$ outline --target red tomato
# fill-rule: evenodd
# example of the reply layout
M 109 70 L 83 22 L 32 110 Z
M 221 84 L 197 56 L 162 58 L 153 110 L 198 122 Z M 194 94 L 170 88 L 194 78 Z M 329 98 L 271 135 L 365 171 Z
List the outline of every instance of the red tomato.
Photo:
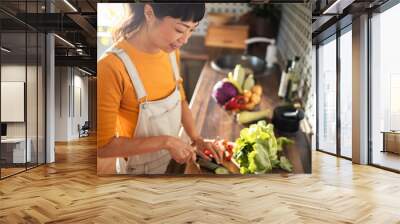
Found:
M 204 154 L 212 158 L 213 158 L 213 155 L 210 149 L 204 149 Z
M 230 152 L 232 152 L 233 148 L 234 147 L 230 144 L 229 143 L 226 147 L 226 149 Z
M 225 151 L 224 157 L 226 162 L 227 160 L 228 162 L 231 161 L 232 153 L 233 152 Z

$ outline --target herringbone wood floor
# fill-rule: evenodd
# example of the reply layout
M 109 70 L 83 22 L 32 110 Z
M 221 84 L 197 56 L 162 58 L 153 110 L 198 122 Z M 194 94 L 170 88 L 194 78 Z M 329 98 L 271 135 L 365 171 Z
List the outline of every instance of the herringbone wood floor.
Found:
M 276 175 L 269 175 L 260 177 L 208 178 L 203 177 L 165 178 L 103 177 L 96 176 L 96 153 L 94 138 L 86 138 L 81 141 L 57 145 L 57 163 L 43 166 L 4 180 L 0 181 L 0 223 L 184 223 L 340 223 L 400 223 L 400 175 L 367 166 L 352 165 L 350 161 L 340 159 L 318 152 L 313 152 L 313 175 L 294 175 L 287 177 Z

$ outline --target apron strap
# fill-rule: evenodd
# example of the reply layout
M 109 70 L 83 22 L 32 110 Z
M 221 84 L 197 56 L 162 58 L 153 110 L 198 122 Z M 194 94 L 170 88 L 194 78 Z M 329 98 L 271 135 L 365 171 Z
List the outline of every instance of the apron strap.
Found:
M 114 46 L 107 50 L 107 53 L 113 53 L 118 57 L 120 58 L 124 65 L 127 71 L 130 76 L 132 83 L 135 89 L 138 100 L 141 102 L 147 97 L 147 94 L 144 88 L 144 86 L 140 79 L 136 68 L 134 64 L 126 52 L 122 49 L 118 48 Z M 182 80 L 179 73 L 179 68 L 178 66 L 175 52 L 170 52 L 169 56 L 176 82 L 178 82 Z
M 179 68 L 177 63 L 177 59 L 176 56 L 175 51 L 174 51 L 169 54 L 170 62 L 172 66 L 174 75 L 175 75 L 175 81 L 177 82 L 181 80 L 181 78 L 179 72 Z
M 141 79 L 140 79 L 136 68 L 134 64 L 126 52 L 122 49 L 115 47 L 114 47 L 106 51 L 113 53 L 120 58 L 124 65 L 131 79 L 131 81 L 135 89 L 137 97 L 139 101 L 142 101 L 142 99 L 146 98 L 147 94 L 142 83 Z

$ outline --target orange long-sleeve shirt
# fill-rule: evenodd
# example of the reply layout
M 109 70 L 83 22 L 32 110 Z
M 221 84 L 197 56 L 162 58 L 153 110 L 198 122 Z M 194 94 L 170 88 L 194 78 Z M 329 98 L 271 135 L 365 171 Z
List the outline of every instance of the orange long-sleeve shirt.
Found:
M 98 62 L 97 67 L 98 74 L 97 99 L 97 117 L 98 115 L 97 139 L 98 147 L 101 147 L 108 143 L 114 136 L 132 137 L 134 131 L 137 123 L 139 108 L 139 103 L 137 99 L 136 93 L 123 63 L 116 55 L 110 53 L 102 56 Z M 148 101 L 158 100 L 166 97 L 174 91 L 176 85 L 172 68 L 169 58 L 168 53 L 161 51 L 155 54 L 150 54 L 137 50 L 124 39 L 116 43 L 117 47 L 124 49 L 133 62 L 136 67 L 147 94 Z M 179 87 L 181 95 L 181 100 L 186 100 L 182 83 L 180 83 Z M 178 63 L 179 65 L 179 51 L 176 52 Z

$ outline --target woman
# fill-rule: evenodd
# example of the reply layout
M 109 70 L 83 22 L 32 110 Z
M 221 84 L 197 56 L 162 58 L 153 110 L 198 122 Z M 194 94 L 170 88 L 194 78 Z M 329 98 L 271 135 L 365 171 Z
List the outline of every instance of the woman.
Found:
M 211 159 L 202 152 L 206 148 L 210 149 L 218 163 L 222 155 L 212 142 L 204 140 L 195 129 L 195 124 L 186 100 L 178 67 L 179 55 L 179 48 L 187 42 L 193 31 L 203 17 L 205 10 L 205 4 L 147 4 L 130 4 L 133 13 L 114 33 L 115 44 L 98 62 L 98 154 L 99 160 L 98 167 L 98 173 L 145 174 L 164 174 L 171 158 L 182 165 L 195 159 L 197 154 L 206 159 Z M 182 125 L 193 143 L 187 143 L 178 138 L 178 133 Z M 109 164 L 103 159 L 108 157 Z

